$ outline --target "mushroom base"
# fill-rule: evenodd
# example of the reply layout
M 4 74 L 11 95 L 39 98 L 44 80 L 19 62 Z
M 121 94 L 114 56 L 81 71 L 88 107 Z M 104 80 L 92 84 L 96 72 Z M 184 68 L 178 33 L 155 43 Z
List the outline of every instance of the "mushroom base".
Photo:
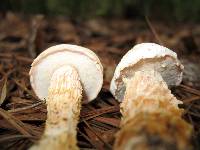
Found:
M 170 150 L 190 150 L 192 149 L 191 142 L 191 137 L 192 129 L 190 125 L 186 122 L 178 115 L 176 115 L 173 113 L 161 111 L 156 111 L 158 112 L 145 113 L 143 112 L 139 113 L 133 118 L 128 121 L 124 124 L 123 124 L 121 129 L 117 134 L 115 143 L 114 148 L 116 150 Z
M 76 69 L 71 66 L 64 66 L 55 71 L 52 77 L 50 85 L 48 92 L 47 107 L 47 119 L 44 134 L 39 142 L 29 149 L 34 150 L 57 150 L 55 149 L 62 150 L 78 150 L 77 144 L 76 137 L 77 132 L 76 129 L 78 123 L 80 112 L 82 93 L 82 89 L 78 73 L 77 73 Z

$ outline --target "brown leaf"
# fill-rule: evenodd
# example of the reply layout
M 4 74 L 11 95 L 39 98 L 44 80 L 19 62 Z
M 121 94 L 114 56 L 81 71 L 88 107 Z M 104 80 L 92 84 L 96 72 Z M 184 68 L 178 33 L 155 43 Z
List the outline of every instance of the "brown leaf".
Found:
M 7 93 L 7 77 L 4 77 L 1 82 L 0 85 L 1 86 L 0 89 L 0 105 L 5 101 Z

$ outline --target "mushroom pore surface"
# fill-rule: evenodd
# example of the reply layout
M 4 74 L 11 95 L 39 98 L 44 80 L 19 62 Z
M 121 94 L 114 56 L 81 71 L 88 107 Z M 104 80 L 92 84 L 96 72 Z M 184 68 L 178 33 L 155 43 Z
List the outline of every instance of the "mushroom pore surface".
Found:
M 182 80 L 182 73 L 183 67 L 177 58 L 177 54 L 167 48 L 164 47 L 157 44 L 151 43 L 143 43 L 137 45 L 127 52 L 123 58 L 122 58 L 115 71 L 113 78 L 111 82 L 110 90 L 111 92 L 117 100 L 122 101 L 123 99 L 126 88 L 126 83 L 130 78 L 134 76 L 135 72 L 140 71 L 148 71 L 154 70 L 161 74 L 162 77 L 165 81 L 169 87 L 177 85 L 179 85 Z
M 93 52 L 88 49 L 79 46 L 66 44 L 62 44 L 60 45 L 54 46 L 46 50 L 39 55 L 34 61 L 31 68 L 30 73 L 30 78 L 31 84 L 35 92 L 39 98 L 43 100 L 43 99 L 47 98 L 48 92 L 48 86 L 49 88 L 51 78 L 54 72 L 61 67 L 65 66 L 66 65 L 70 65 L 76 68 L 80 77 L 82 86 L 83 88 L 84 99 L 90 101 L 96 98 L 96 97 L 100 90 L 103 83 L 103 75 L 102 71 L 103 69 L 101 64 L 97 56 Z

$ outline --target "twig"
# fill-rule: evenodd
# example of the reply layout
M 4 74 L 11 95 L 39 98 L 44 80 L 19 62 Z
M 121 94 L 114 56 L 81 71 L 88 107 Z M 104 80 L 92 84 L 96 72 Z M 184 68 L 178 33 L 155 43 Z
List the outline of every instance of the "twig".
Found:
M 38 30 L 40 26 L 40 22 L 43 17 L 44 16 L 39 15 L 37 16 L 36 16 L 32 19 L 31 24 L 31 30 L 28 43 L 28 49 L 29 53 L 32 58 L 35 58 L 37 54 L 36 49 L 36 45 L 35 45 L 38 32 Z
M 112 149 L 112 146 L 104 141 L 101 137 L 101 136 L 97 134 L 87 122 L 88 121 L 83 120 L 85 121 L 83 121 L 90 130 L 103 142 L 107 147 L 107 148 Z
M 95 115 L 93 116 L 97 115 L 100 115 L 105 113 L 109 113 L 119 111 L 119 106 L 109 106 L 111 107 L 107 107 L 99 109 L 95 109 L 94 111 L 90 111 L 83 114 L 82 112 L 81 117 L 85 117 L 83 118 L 88 117 Z
M 1 108 L 0 109 L 0 115 L 5 119 L 12 125 L 21 133 L 26 136 L 31 136 L 31 134 L 25 129 L 19 125 L 19 122 L 22 126 L 23 124 L 23 123 L 15 118 L 7 112 Z
M 11 140 L 18 139 L 30 138 L 35 140 L 39 139 L 37 137 L 26 135 L 13 135 L 9 136 L 0 138 L 0 143 L 3 142 Z
M 21 89 L 25 91 L 30 95 L 37 100 L 40 100 L 36 97 L 38 96 L 36 96 L 29 90 L 21 84 L 18 80 L 14 79 L 11 80 L 14 81 Z
M 28 63 L 32 63 L 33 61 L 33 59 L 27 57 L 21 56 L 15 54 L 5 53 L 0 53 L 0 57 L 5 58 L 13 59 L 12 58 L 14 57 L 16 60 Z
M 45 101 L 39 101 L 38 103 L 32 104 L 32 105 L 21 108 L 14 109 L 10 110 L 8 110 L 8 112 L 13 113 L 19 112 L 22 111 L 29 109 L 31 109 L 42 104 L 45 104 Z
M 85 121 L 86 120 L 88 120 L 96 117 L 102 115 L 106 113 L 111 113 L 120 111 L 119 110 L 119 106 L 112 106 L 106 109 L 104 108 L 87 113 L 89 114 L 81 115 L 80 123 L 81 121 L 82 123 L 83 119 L 82 119 L 83 117 Z
M 148 25 L 152 32 L 159 44 L 164 46 L 163 42 L 162 42 L 157 33 L 155 29 L 151 23 L 148 17 L 146 16 L 148 15 L 145 15 L 145 19 Z
M 92 141 L 82 132 L 77 128 L 79 135 L 80 133 L 82 137 L 83 136 L 91 145 L 93 145 Z
M 113 118 L 99 117 L 97 118 L 94 119 L 94 120 L 107 124 L 111 125 L 117 128 L 119 128 L 120 122 L 120 120 Z
M 181 100 L 184 102 L 182 103 L 189 103 L 200 99 L 200 96 L 193 96 L 193 97 Z
M 181 84 L 180 87 L 189 92 L 196 95 L 200 96 L 200 91 L 192 88 L 188 86 Z

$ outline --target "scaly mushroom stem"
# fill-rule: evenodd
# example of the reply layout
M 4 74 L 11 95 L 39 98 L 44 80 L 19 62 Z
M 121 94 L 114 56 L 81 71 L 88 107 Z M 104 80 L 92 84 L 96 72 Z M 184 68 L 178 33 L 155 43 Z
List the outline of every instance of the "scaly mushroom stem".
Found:
M 76 137 L 77 131 L 76 133 L 76 128 L 78 123 L 80 112 L 82 93 L 82 88 L 77 70 L 71 66 L 64 66 L 55 71 L 51 79 L 50 86 L 48 91 L 47 106 L 47 119 L 44 134 L 42 138 L 39 143 L 33 146 L 31 150 L 68 150 L 74 150 L 78 149 L 77 144 Z
M 190 140 L 192 131 L 192 127 L 185 121 L 181 117 L 183 110 L 178 108 L 178 106 L 181 102 L 174 97 L 159 73 L 154 71 L 137 71 L 132 78 L 125 81 L 127 84 L 124 99 L 121 104 L 121 112 L 123 117 L 121 123 L 121 130 L 117 133 L 116 141 L 114 147 L 115 150 L 147 150 L 151 149 L 158 150 L 163 149 L 161 150 L 174 148 L 180 150 L 187 150 L 191 149 L 191 145 Z

